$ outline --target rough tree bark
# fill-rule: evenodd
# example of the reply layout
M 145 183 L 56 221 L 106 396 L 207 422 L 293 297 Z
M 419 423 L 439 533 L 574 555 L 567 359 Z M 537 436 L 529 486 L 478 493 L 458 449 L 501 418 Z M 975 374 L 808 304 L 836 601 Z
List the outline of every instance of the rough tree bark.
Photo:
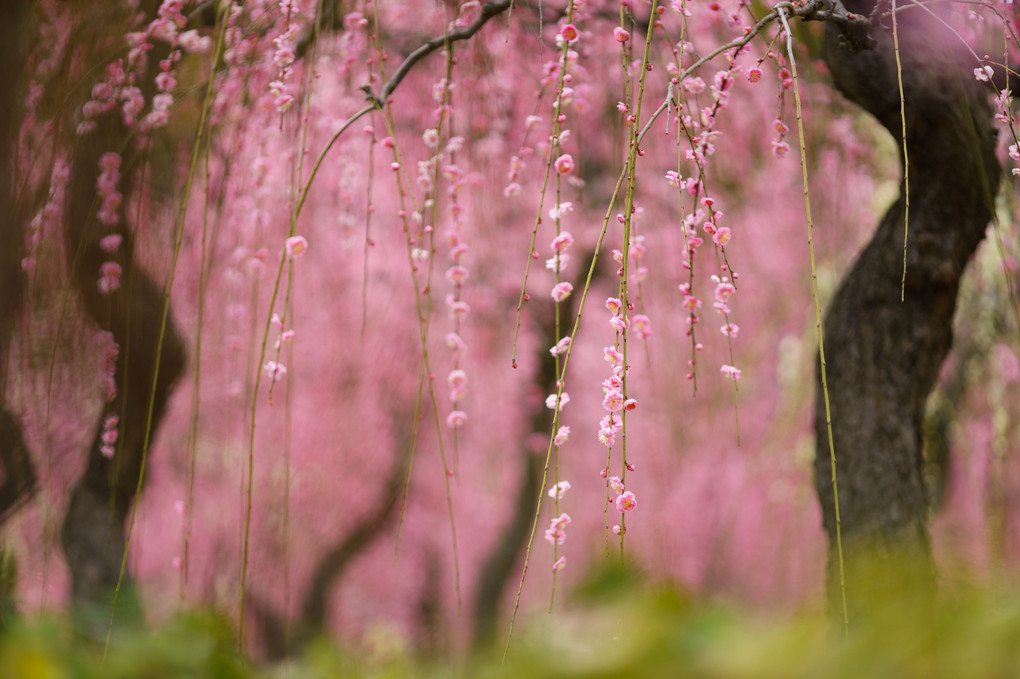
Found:
M 6 391 L 8 363 L 7 356 L 11 331 L 22 304 L 24 280 L 20 262 L 23 255 L 23 237 L 14 168 L 17 156 L 13 151 L 19 128 L 20 112 L 24 50 L 19 30 L 26 8 L 24 3 L 19 0 L 0 4 L 0 87 L 0 148 L 8 153 L 0 162 L 0 266 L 0 377 L 1 393 Z M 36 489 L 36 480 L 17 418 L 5 408 L 0 408 L 0 521 L 11 512 Z
M 916 8 L 898 15 L 909 166 L 909 236 L 905 296 L 901 303 L 905 202 L 903 182 L 898 199 L 886 213 L 872 239 L 843 280 L 827 314 L 824 335 L 850 618 L 861 614 L 868 602 L 901 590 L 906 583 L 926 597 L 936 589 L 927 522 L 929 504 L 923 471 L 922 428 L 925 405 L 952 342 L 952 324 L 960 279 L 991 218 L 1001 170 L 994 154 L 996 141 L 988 83 L 977 82 L 972 73 L 977 64 L 956 37 L 924 11 Z M 877 118 L 899 142 L 902 138 L 896 60 L 889 16 L 871 29 L 876 48 L 854 52 L 846 47 L 836 26 L 826 27 L 825 56 L 838 90 Z M 826 422 L 821 383 L 817 379 L 815 481 L 830 542 L 828 578 L 830 602 L 838 606 L 840 585 L 835 539 L 836 525 Z M 845 6 L 851 13 L 866 14 L 875 9 L 872 0 L 850 0 Z

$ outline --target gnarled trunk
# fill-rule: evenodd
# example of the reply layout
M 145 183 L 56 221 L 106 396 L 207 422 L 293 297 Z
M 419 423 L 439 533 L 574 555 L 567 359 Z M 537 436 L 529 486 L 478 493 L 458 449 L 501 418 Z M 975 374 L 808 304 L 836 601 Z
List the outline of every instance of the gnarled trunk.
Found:
M 952 324 L 960 279 L 990 220 L 1000 177 L 988 83 L 977 82 L 972 73 L 977 64 L 953 34 L 920 9 L 898 14 L 909 170 L 909 231 L 904 298 L 900 297 L 904 262 L 905 185 L 871 240 L 842 282 L 826 316 L 824 340 L 850 615 L 860 611 L 869 593 L 881 596 L 897 591 L 907 582 L 930 594 L 936 585 L 927 522 L 929 507 L 923 472 L 922 425 L 925 405 L 952 342 Z M 827 25 L 825 55 L 837 89 L 875 116 L 901 144 L 902 133 L 896 61 L 890 17 L 871 30 L 877 47 L 853 53 L 841 44 L 838 27 Z M 816 483 L 830 540 L 829 577 L 830 601 L 838 602 L 840 584 L 836 554 L 836 524 L 824 403 L 819 379 L 816 409 Z M 848 11 L 867 14 L 873 7 L 868 0 L 847 3 Z

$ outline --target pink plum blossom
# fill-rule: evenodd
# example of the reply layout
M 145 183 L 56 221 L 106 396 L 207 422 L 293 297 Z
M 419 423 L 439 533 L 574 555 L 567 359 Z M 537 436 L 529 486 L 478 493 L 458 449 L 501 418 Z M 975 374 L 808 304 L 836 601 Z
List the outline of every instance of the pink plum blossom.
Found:
M 553 440 L 554 445 L 561 446 L 568 441 L 569 437 L 571 431 L 569 426 L 560 426 Z
M 571 487 L 570 481 L 561 481 L 549 489 L 548 496 L 555 499 L 562 499 L 564 495 Z
M 553 573 L 557 572 L 561 570 L 565 567 L 566 563 L 566 556 L 560 556 L 554 563 L 552 567 Z
M 615 502 L 617 510 L 622 513 L 629 512 L 636 508 L 637 505 L 636 498 L 633 492 L 629 491 L 625 491 L 617 497 Z
M 446 423 L 450 428 L 457 429 L 465 423 L 467 419 L 467 414 L 459 410 L 454 410 L 447 416 Z
M 563 253 L 575 242 L 572 236 L 569 232 L 564 231 L 555 237 L 551 243 L 550 246 L 553 251 Z
M 562 175 L 568 174 L 573 171 L 575 164 L 571 154 L 563 154 L 556 159 L 554 164 L 557 172 Z
M 720 371 L 725 375 L 735 381 L 739 381 L 741 374 L 741 370 L 731 365 L 725 364 L 721 366 Z
M 281 363 L 271 360 L 266 362 L 263 368 L 264 370 L 271 379 L 275 381 L 287 373 L 287 368 Z
M 468 269 L 463 266 L 457 265 L 449 268 L 445 273 L 447 280 L 451 283 L 457 285 L 463 284 L 467 279 L 469 274 Z
M 561 410 L 570 400 L 569 393 L 563 392 L 560 396 L 559 403 L 557 403 L 557 394 L 552 394 L 547 397 L 545 403 L 546 407 L 552 410 Z
M 285 247 L 288 257 L 295 258 L 303 254 L 308 249 L 308 241 L 302 236 L 294 236 L 287 239 Z
M 616 389 L 611 389 L 606 392 L 603 402 L 604 409 L 610 412 L 615 412 L 622 409 L 624 400 L 622 392 Z
M 567 299 L 570 295 L 573 289 L 572 283 L 567 282 L 562 282 L 557 284 L 552 288 L 551 297 L 557 302 L 561 302 Z
M 557 344 L 549 350 L 551 355 L 555 356 L 560 355 L 566 352 L 569 347 L 571 342 L 571 337 L 567 336 L 558 341 Z

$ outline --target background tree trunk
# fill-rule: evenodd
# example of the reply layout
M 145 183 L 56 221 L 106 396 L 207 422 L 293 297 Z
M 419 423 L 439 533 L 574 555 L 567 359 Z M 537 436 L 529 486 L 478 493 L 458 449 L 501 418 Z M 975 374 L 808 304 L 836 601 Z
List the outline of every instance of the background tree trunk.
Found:
M 934 592 L 935 580 L 927 522 L 929 507 L 923 472 L 922 427 L 925 405 L 952 342 L 952 324 L 960 279 L 991 218 L 1001 170 L 994 154 L 996 140 L 990 103 L 991 86 L 975 80 L 973 69 L 978 65 L 953 35 L 925 12 L 917 10 L 898 15 L 909 167 L 909 235 L 905 295 L 901 303 L 905 202 L 904 186 L 862 254 L 842 282 L 828 312 L 824 333 L 850 614 L 861 613 L 866 602 L 901 589 L 906 581 L 926 594 Z M 853 53 L 841 44 L 839 28 L 827 26 L 824 53 L 838 90 L 871 113 L 903 144 L 896 65 L 890 17 L 872 29 L 877 48 Z M 836 526 L 824 403 L 819 379 L 816 408 L 817 451 L 815 473 L 825 528 L 830 538 L 829 583 L 830 602 L 838 602 L 840 584 L 835 548 Z M 867 14 L 874 6 L 866 0 L 847 3 L 848 11 Z

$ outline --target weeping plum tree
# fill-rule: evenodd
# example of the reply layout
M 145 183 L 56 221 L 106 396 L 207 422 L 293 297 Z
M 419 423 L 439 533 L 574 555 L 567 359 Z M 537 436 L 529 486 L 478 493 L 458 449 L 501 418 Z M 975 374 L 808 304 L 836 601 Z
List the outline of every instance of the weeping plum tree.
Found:
M 423 584 L 410 577 L 365 585 L 375 593 L 412 589 L 435 621 L 435 580 L 453 577 L 460 607 L 461 553 L 471 564 L 475 638 L 492 639 L 517 572 L 518 602 L 551 503 L 552 578 L 566 565 L 566 533 L 592 536 L 622 558 L 626 541 L 655 541 L 639 521 L 657 496 L 667 536 L 669 491 L 683 482 L 672 457 L 685 383 L 733 404 L 735 433 L 751 449 L 769 433 L 741 413 L 740 302 L 764 291 L 739 273 L 762 263 L 741 247 L 743 223 L 758 223 L 784 242 L 803 241 L 803 210 L 853 188 L 820 184 L 812 145 L 827 133 L 799 96 L 824 89 L 804 47 L 824 25 L 824 58 L 836 89 L 879 121 L 897 141 L 904 174 L 900 195 L 838 289 L 827 316 L 817 392 L 815 483 L 830 544 L 829 589 L 836 610 L 870 587 L 889 592 L 906 578 L 933 589 L 921 431 L 925 405 L 948 351 L 959 281 L 991 218 L 1000 175 L 995 121 L 1012 123 L 1004 66 L 976 53 L 981 31 L 942 6 L 813 0 L 803 3 L 609 1 L 388 3 L 381 0 L 73 3 L 9 2 L 2 11 L 4 63 L 27 65 L 0 73 L 0 142 L 9 153 L 2 169 L 0 347 L 15 328 L 26 280 L 34 293 L 26 311 L 54 319 L 56 337 L 74 313 L 108 334 L 101 395 L 82 475 L 72 488 L 61 535 L 76 601 L 106 601 L 125 579 L 125 551 L 148 464 L 178 479 L 180 593 L 232 589 L 243 643 L 245 602 L 251 602 L 273 655 L 289 650 L 275 638 L 283 620 L 301 619 L 299 640 L 326 627 L 334 590 L 392 530 L 396 555 L 409 548 L 438 560 Z M 33 468 L 13 404 L 2 413 L 0 515 L 4 516 L 37 487 Z M 763 217 L 779 163 L 796 164 L 806 173 L 798 211 Z M 323 503 L 301 503 L 304 521 L 291 523 L 291 475 L 308 486 L 336 477 Z M 312 558 L 301 595 L 291 600 L 290 544 L 299 537 Z M 571 493 L 604 510 L 591 521 L 568 513 L 567 474 L 577 474 Z M 170 395 L 185 371 L 191 356 L 188 414 L 174 419 Z M 8 394 L 25 394 L 30 371 L 12 371 L 4 350 Z M 222 526 L 223 505 L 237 508 L 237 474 L 242 492 L 235 526 Z M 720 316 L 722 340 L 699 324 L 708 313 Z M 282 565 L 282 589 L 257 576 Z M 1016 43 L 1006 20 L 985 29 Z M 50 375 L 58 359 L 59 338 L 45 352 Z M 192 559 L 191 534 L 211 536 Z M 493 531 L 488 513 L 503 517 L 504 532 Z M 149 455 L 159 432 L 172 443 Z M 209 500 L 204 524 L 194 509 Z M 653 344 L 652 323 L 667 342 Z

